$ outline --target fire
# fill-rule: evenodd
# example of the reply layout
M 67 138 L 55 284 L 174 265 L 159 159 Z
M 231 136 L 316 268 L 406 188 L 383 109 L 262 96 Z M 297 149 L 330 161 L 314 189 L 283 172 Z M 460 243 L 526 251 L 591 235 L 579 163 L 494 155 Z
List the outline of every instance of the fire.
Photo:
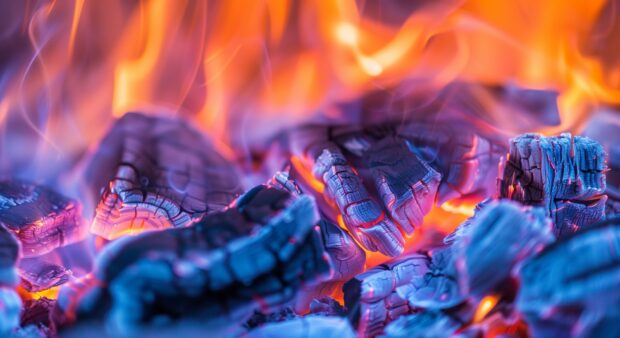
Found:
M 494 85 L 511 83 L 530 88 L 558 89 L 561 123 L 556 126 L 539 126 L 541 132 L 578 131 L 596 105 L 620 103 L 620 69 L 613 60 L 615 51 L 605 47 L 616 37 L 605 15 L 616 7 L 604 1 L 505 1 L 500 3 L 484 0 L 430 2 L 416 5 L 386 2 L 375 3 L 346 0 L 324 2 L 279 0 L 248 1 L 141 1 L 130 4 L 117 0 L 101 4 L 76 0 L 60 2 L 40 2 L 32 6 L 4 5 L 22 14 L 21 20 L 9 23 L 15 26 L 15 39 L 29 41 L 31 47 L 21 49 L 20 59 L 8 63 L 11 69 L 0 87 L 0 122 L 21 115 L 37 135 L 40 152 L 33 161 L 45 161 L 51 152 L 62 155 L 61 162 L 92 144 L 104 131 L 107 121 L 128 111 L 137 110 L 161 114 L 180 114 L 193 118 L 216 139 L 236 147 L 302 121 L 343 119 L 340 114 L 333 114 L 333 103 L 355 99 L 376 88 L 391 88 L 407 92 L 398 84 L 415 81 L 431 88 L 439 88 L 454 81 Z M 80 135 L 69 140 L 64 136 L 69 128 Z
M 480 302 L 476 311 L 474 315 L 474 320 L 473 318 L 474 323 L 480 323 L 495 306 L 499 300 L 499 297 L 495 295 L 488 295 L 483 298 Z

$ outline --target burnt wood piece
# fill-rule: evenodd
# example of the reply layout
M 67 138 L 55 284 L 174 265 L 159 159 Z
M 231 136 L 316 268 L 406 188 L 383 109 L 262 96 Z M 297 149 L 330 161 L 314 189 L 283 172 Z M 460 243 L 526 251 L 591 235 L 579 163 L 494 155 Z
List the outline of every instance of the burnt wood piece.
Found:
M 349 317 L 357 328 L 359 336 L 372 337 L 382 332 L 385 325 L 401 316 L 423 308 L 446 307 L 452 307 L 464 301 L 459 293 L 455 277 L 444 272 L 448 263 L 440 252 L 432 258 L 425 254 L 411 254 L 373 268 L 364 272 L 348 282 L 343 287 L 345 306 L 349 312 Z
M 452 252 L 457 262 L 456 266 L 460 283 L 466 289 L 462 291 L 478 301 L 487 295 L 496 292 L 500 292 L 499 287 L 507 285 L 506 281 L 511 275 L 513 268 L 520 262 L 535 254 L 554 240 L 551 223 L 546 217 L 542 208 L 524 207 L 514 202 L 505 200 L 489 202 L 470 219 L 459 226 L 452 238 Z
M 42 255 L 62 246 L 81 240 L 87 234 L 87 228 L 81 223 L 81 207 L 77 202 L 44 187 L 32 183 L 21 181 L 0 181 L 0 225 L 8 229 L 18 238 L 21 245 L 21 256 L 26 257 L 32 257 Z
M 15 266 L 19 257 L 20 247 L 19 242 L 12 232 L 5 228 L 0 226 L 0 286 L 12 286 L 18 283 L 17 271 Z
M 605 193 L 606 185 L 606 169 L 605 152 L 599 143 L 589 138 L 564 134 L 554 137 L 546 137 L 536 134 L 524 134 L 512 140 L 509 154 L 499 182 L 499 197 L 516 200 L 528 205 L 542 206 L 554 224 L 554 232 L 557 237 L 561 237 L 588 226 L 604 217 L 607 197 Z
M 620 278 L 620 256 L 618 256 L 618 248 L 620 244 L 620 219 L 616 217 L 602 221 L 572 235 L 568 236 L 549 246 L 536 256 L 526 261 L 519 273 L 521 287 L 516 300 L 516 308 L 523 315 L 534 337 L 551 337 L 570 336 L 591 337 L 585 334 L 571 335 L 580 332 L 595 328 L 605 328 L 611 318 L 616 327 L 618 322 L 613 321 L 620 302 L 620 293 L 617 282 Z
M 229 204 L 240 191 L 239 175 L 233 164 L 220 155 L 209 141 L 183 120 L 149 116 L 130 112 L 117 121 L 102 141 L 87 167 L 84 177 L 93 201 L 99 201 L 91 231 L 107 239 L 114 239 L 128 233 L 185 226 L 199 219 L 205 214 L 222 209 Z
M 42 297 L 38 299 L 32 299 L 24 301 L 24 308 L 22 312 L 20 321 L 22 326 L 34 325 L 38 326 L 49 327 L 51 323 L 49 316 L 51 310 L 54 306 L 56 301 L 45 297 Z
M 440 205 L 447 201 L 458 198 L 471 196 L 486 197 L 494 194 L 496 189 L 496 180 L 498 172 L 498 163 L 507 150 L 503 139 L 494 139 L 476 132 L 476 127 L 464 121 L 429 123 L 409 121 L 396 128 L 396 134 L 411 143 L 415 148 L 421 159 L 437 170 L 443 177 L 437 193 L 437 204 Z
M 341 213 L 348 231 L 366 248 L 371 251 L 378 251 L 389 256 L 396 256 L 403 252 L 404 246 L 404 238 L 397 226 L 388 218 L 382 208 L 366 189 L 361 179 L 355 172 L 339 149 L 335 147 L 328 147 L 323 150 L 316 160 L 313 171 L 315 176 L 325 183 L 327 192 L 334 201 Z
M 413 233 L 415 227 L 422 225 L 424 216 L 430 211 L 435 202 L 437 190 L 441 180 L 441 176 L 438 172 L 412 152 L 403 139 L 394 137 L 387 137 L 371 145 L 367 152 L 366 158 L 382 202 L 393 220 L 408 234 Z
M 198 320 L 206 325 L 212 321 L 227 321 L 226 325 L 239 326 L 256 310 L 272 310 L 291 302 L 300 286 L 329 274 L 329 265 L 315 227 L 318 217 L 314 202 L 310 196 L 291 197 L 287 192 L 261 186 L 250 191 L 238 199 L 233 208 L 206 216 L 202 221 L 190 227 L 170 229 L 127 237 L 112 243 L 104 249 L 99 258 L 94 276 L 105 284 L 87 293 L 100 295 L 94 299 L 86 299 L 77 306 L 77 318 L 107 318 L 111 326 L 118 329 L 131 329 L 163 317 L 173 320 Z M 68 312 L 71 306 L 63 305 Z M 65 297 L 61 291 L 60 299 Z
M 26 290 L 30 292 L 36 292 L 45 290 L 66 283 L 70 278 L 72 274 L 71 271 L 60 265 L 43 260 L 39 258 L 26 258 L 19 261 L 19 275 L 21 278 L 21 286 Z

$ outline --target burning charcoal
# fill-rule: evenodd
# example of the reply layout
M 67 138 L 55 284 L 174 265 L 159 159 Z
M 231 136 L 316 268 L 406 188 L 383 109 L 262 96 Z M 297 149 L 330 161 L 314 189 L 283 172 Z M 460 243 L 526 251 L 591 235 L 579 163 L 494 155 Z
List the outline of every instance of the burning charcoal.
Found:
M 406 297 L 410 292 L 409 287 L 417 290 L 425 288 L 433 278 L 430 274 L 432 264 L 429 257 L 423 254 L 412 254 L 381 265 L 368 270 L 346 283 L 343 288 L 345 305 L 349 312 L 353 323 L 357 326 L 359 334 L 364 337 L 373 336 L 381 333 L 385 324 L 405 314 L 410 313 L 412 309 Z M 406 288 L 408 292 L 403 292 Z
M 474 128 L 466 123 L 434 123 L 436 124 L 410 122 L 405 124 L 398 129 L 398 135 L 408 140 L 415 146 L 421 157 L 442 174 L 443 178 L 438 190 L 437 202 L 438 206 L 449 200 L 471 195 L 482 196 L 490 196 L 495 189 L 497 173 L 497 165 L 501 157 L 506 151 L 503 141 L 487 138 L 474 132 Z
M 474 216 L 459 227 L 452 246 L 453 255 L 460 262 L 456 264 L 462 284 L 468 289 L 463 291 L 480 300 L 486 295 L 491 293 L 509 277 L 514 266 L 520 261 L 534 254 L 545 246 L 553 241 L 550 222 L 544 217 L 544 211 L 540 208 L 524 208 L 513 202 L 507 201 L 494 201 L 488 203 Z
M 317 221 L 317 213 L 311 197 L 303 196 L 292 198 L 287 192 L 258 186 L 237 200 L 234 208 L 207 216 L 201 221 L 193 226 L 146 233 L 137 236 L 124 238 L 107 246 L 101 254 L 96 271 L 97 278 L 106 284 L 88 293 L 95 298 L 87 296 L 78 306 L 78 317 L 84 318 L 101 316 L 106 313 L 112 327 L 128 330 L 161 318 L 195 320 L 205 323 L 215 321 L 230 323 L 240 323 L 256 310 L 267 310 L 281 306 L 294 299 L 296 290 L 303 284 L 327 273 L 329 269 L 318 235 L 314 228 Z M 61 309 L 70 309 L 71 304 L 61 304 Z
M 347 162 L 343 154 L 336 148 L 325 148 L 316 161 L 314 169 L 315 176 L 323 180 L 330 195 L 334 200 L 343 216 L 344 222 L 350 232 L 363 246 L 372 251 L 378 251 L 386 255 L 393 256 L 399 255 L 404 250 L 404 238 L 394 223 L 388 219 L 380 206 L 370 195 L 364 186 L 362 181 Z
M 428 272 L 424 276 L 421 283 L 410 283 L 402 286 L 397 290 L 401 297 L 408 300 L 410 306 L 414 308 L 419 308 L 435 310 L 438 309 L 448 309 L 453 308 L 467 301 L 458 283 L 455 259 L 451 248 L 440 247 L 428 252 L 429 258 Z
M 574 337 L 576 333 L 584 329 L 582 323 L 603 329 L 608 322 L 604 315 L 615 313 L 620 303 L 620 292 L 617 286 L 620 275 L 620 260 L 617 248 L 620 241 L 620 219 L 612 218 L 601 222 L 570 236 L 568 236 L 549 246 L 538 255 L 526 261 L 520 271 L 521 288 L 516 301 L 516 307 L 523 315 L 534 337 Z M 596 323 L 600 320 L 600 326 Z
M 21 259 L 19 265 L 19 274 L 21 278 L 21 284 L 28 292 L 35 292 L 44 290 L 61 285 L 67 282 L 71 276 L 71 271 L 60 265 L 54 264 L 37 258 Z
M 21 254 L 25 257 L 31 257 L 44 254 L 62 246 L 78 241 L 86 235 L 86 229 L 82 224 L 80 216 L 81 211 L 78 203 L 44 187 L 21 181 L 0 181 L 0 224 L 14 233 L 21 243 Z
M 246 337 L 251 338 L 277 338 L 292 337 L 303 338 L 314 337 L 337 338 L 356 338 L 355 333 L 346 319 L 338 317 L 306 316 L 283 322 L 269 324 L 249 332 Z
M 411 234 L 416 226 L 421 226 L 424 217 L 431 209 L 434 203 L 438 187 L 442 176 L 412 152 L 407 146 L 403 140 L 392 137 L 387 137 L 372 145 L 368 151 L 368 160 L 378 191 L 385 206 L 393 220 L 397 222 L 406 233 Z
M 606 186 L 605 170 L 606 172 L 605 154 L 600 144 L 586 137 L 572 137 L 569 133 L 556 137 L 545 137 L 535 134 L 525 134 L 512 140 L 510 153 L 505 164 L 504 173 L 500 180 L 499 193 L 501 197 L 517 200 L 528 205 L 543 206 L 554 223 L 554 233 L 559 237 L 572 233 L 604 217 L 606 198 L 604 194 Z
M 35 325 L 41 325 L 45 327 L 50 327 L 50 322 L 49 313 L 55 304 L 55 300 L 49 299 L 45 297 L 40 297 L 42 298 L 26 300 L 24 304 L 24 309 L 22 312 L 20 321 L 22 326 Z
M 20 246 L 18 241 L 13 234 L 4 227 L 0 226 L 0 286 L 12 286 L 18 283 L 17 271 L 15 266 L 19 256 Z
M 238 174 L 233 165 L 217 153 L 212 145 L 197 131 L 181 120 L 147 116 L 135 113 L 123 115 L 104 138 L 86 170 L 85 179 L 89 185 L 92 198 L 97 201 L 102 192 L 91 231 L 107 239 L 114 239 L 128 233 L 135 233 L 145 230 L 162 229 L 189 225 L 207 213 L 220 210 L 230 203 L 239 191 Z
M 334 285 L 340 284 L 347 281 L 357 274 L 361 273 L 364 267 L 366 256 L 365 252 L 358 246 L 348 233 L 335 224 L 323 218 L 320 223 L 321 234 L 326 253 L 327 253 L 333 266 L 333 273 L 329 280 L 329 284 Z M 323 290 L 319 295 L 321 296 L 329 294 L 334 289 L 326 285 L 322 285 Z
M 19 326 L 19 318 L 22 305 L 21 299 L 13 289 L 2 287 L 0 287 L 0 335 L 7 336 L 11 331 Z
M 385 334 L 381 337 L 390 338 L 442 338 L 449 337 L 459 329 L 462 324 L 450 316 L 440 311 L 425 311 L 401 317 L 388 325 L 385 329 Z

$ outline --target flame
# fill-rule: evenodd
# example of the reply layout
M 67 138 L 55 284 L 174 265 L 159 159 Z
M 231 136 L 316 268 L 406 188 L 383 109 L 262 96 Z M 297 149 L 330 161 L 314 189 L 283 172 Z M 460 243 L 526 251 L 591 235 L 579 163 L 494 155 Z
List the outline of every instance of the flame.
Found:
M 475 312 L 473 320 L 474 323 L 480 323 L 495 306 L 499 300 L 499 297 L 496 295 L 486 295 L 480 302 Z

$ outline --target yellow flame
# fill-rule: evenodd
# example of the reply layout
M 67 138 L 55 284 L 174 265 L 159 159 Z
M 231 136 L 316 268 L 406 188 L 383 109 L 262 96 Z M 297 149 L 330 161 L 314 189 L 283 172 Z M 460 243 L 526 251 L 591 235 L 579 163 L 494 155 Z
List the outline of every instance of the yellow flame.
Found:
M 478 307 L 475 312 L 473 322 L 477 323 L 481 322 L 486 316 L 495 306 L 499 300 L 499 297 L 496 295 L 488 295 L 483 298 L 480 302 Z

